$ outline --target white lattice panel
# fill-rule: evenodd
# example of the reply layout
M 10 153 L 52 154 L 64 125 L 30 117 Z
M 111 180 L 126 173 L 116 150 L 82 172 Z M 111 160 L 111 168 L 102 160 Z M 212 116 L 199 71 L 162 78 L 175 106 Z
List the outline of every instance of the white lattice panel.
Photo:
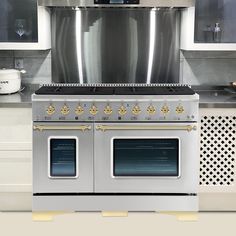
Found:
M 200 187 L 206 187 L 217 188 L 219 191 L 221 187 L 223 191 L 227 191 L 227 187 L 231 191 L 235 188 L 236 191 L 235 183 L 236 154 L 236 109 L 202 109 L 200 113 L 201 113 L 200 150 Z

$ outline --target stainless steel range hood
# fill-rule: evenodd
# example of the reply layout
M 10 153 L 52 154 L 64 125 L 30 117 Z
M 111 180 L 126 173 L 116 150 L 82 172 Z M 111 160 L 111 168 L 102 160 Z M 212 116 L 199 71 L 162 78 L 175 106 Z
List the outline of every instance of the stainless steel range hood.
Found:
M 65 6 L 76 7 L 187 7 L 194 6 L 195 0 L 38 0 L 38 4 L 41 6 L 57 7 L 58 6 L 67 7 Z

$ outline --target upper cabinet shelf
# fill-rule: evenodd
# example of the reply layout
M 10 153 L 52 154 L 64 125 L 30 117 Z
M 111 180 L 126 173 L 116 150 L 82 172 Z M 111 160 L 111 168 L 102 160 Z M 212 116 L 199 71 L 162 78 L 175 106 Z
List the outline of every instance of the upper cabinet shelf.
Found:
M 45 50 L 51 48 L 51 41 L 50 18 L 50 14 L 49 10 L 44 7 L 39 7 L 37 4 L 37 0 L 0 0 L 0 50 Z
M 187 8 L 182 11 L 181 41 L 181 49 L 186 50 L 212 50 L 221 51 L 236 50 L 236 13 L 236 0 L 196 0 L 196 7 Z

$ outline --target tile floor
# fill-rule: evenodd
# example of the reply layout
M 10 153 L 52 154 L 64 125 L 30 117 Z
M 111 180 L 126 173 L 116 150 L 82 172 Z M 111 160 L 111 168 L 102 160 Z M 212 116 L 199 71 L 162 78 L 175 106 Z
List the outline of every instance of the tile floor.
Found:
M 21 212 L 17 213 L 11 212 L 2 212 L 0 215 L 0 236 L 13 236 L 17 235 L 32 236 L 59 236 L 80 235 L 85 236 L 89 235 L 98 236 L 124 236 L 128 235 L 143 236 L 161 235 L 168 236 L 168 235 L 175 236 L 179 235 L 183 236 L 187 235 L 196 236 L 212 236 L 236 236 L 236 213 L 199 213 L 199 217 L 198 221 L 189 222 L 179 221 L 173 215 L 165 215 L 157 213 L 130 213 L 128 217 L 102 217 L 100 213 L 74 213 L 56 216 L 52 222 L 32 222 L 32 214 L 28 212 Z

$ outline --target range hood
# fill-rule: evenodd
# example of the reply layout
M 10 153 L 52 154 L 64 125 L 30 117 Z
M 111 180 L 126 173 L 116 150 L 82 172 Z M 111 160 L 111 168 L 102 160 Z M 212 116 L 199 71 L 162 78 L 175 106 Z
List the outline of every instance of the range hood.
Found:
M 58 7 L 89 7 L 189 7 L 194 6 L 195 2 L 195 0 L 38 0 L 38 2 L 39 6 Z

